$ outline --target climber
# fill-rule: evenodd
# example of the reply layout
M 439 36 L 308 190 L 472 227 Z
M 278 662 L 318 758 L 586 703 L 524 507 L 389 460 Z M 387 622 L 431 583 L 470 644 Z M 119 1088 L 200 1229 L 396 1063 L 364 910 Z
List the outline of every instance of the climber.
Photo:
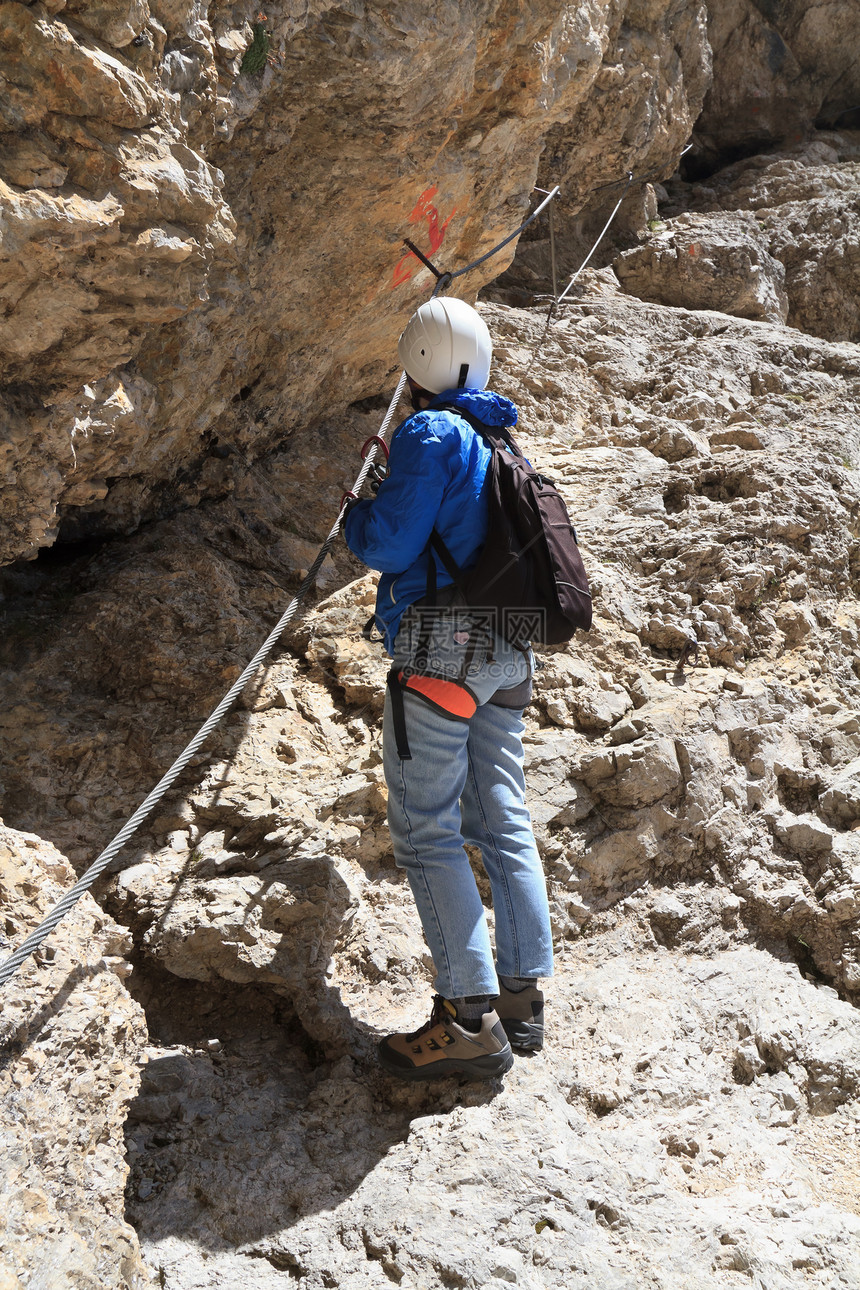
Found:
M 389 824 L 396 864 L 406 872 L 436 969 L 436 996 L 429 1021 L 412 1034 L 391 1034 L 379 1044 L 380 1063 L 391 1074 L 416 1081 L 458 1072 L 475 1079 L 499 1077 L 513 1064 L 511 1046 L 525 1050 L 543 1047 L 544 999 L 538 980 L 552 973 L 552 944 L 545 881 L 524 796 L 522 713 L 531 693 L 532 655 L 497 636 L 487 614 L 456 607 L 453 581 L 428 544 L 436 530 L 462 570 L 474 564 L 487 535 L 486 475 L 491 450 L 457 408 L 492 426 L 513 427 L 518 417 L 513 402 L 486 389 L 493 350 L 488 330 L 477 311 L 456 297 L 430 300 L 415 312 L 399 339 L 398 354 L 407 374 L 415 414 L 403 421 L 392 438 L 388 472 L 375 498 L 351 503 L 344 530 L 348 546 L 366 565 L 380 571 L 375 617 L 393 661 L 385 701 L 383 744 Z M 490 883 L 495 914 L 496 957 L 494 961 L 485 914 L 463 841 L 478 846 Z

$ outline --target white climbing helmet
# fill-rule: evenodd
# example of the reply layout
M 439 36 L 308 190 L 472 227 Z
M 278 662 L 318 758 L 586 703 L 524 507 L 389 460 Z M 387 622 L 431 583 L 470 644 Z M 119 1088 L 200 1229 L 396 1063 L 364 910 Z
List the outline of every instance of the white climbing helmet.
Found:
M 411 317 L 398 342 L 398 357 L 409 377 L 424 389 L 435 394 L 454 388 L 484 389 L 487 385 L 492 357 L 492 345 L 488 328 L 476 310 L 462 300 L 452 297 L 432 299 L 421 306 Z

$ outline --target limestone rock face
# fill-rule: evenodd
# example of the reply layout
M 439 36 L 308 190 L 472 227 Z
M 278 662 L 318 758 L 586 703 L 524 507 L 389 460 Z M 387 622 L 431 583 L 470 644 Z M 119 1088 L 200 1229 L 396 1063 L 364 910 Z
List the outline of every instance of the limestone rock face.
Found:
M 766 153 L 741 161 L 692 186 L 673 180 L 663 219 L 654 221 L 640 245 L 619 255 L 614 266 L 625 291 L 661 303 L 711 308 L 744 317 L 783 321 L 806 332 L 836 340 L 860 339 L 860 196 L 860 171 L 855 136 L 827 132 L 784 153 Z
M 569 120 L 552 128 L 541 164 L 543 179 L 561 183 L 564 203 L 573 214 L 594 201 L 594 189 L 611 182 L 621 187 L 627 170 L 666 176 L 677 167 L 677 135 L 686 141 L 699 115 L 711 78 L 711 53 L 706 31 L 708 15 L 705 4 L 676 0 L 668 5 L 659 0 L 610 5 L 612 39 L 604 51 L 591 94 L 584 98 Z M 582 155 L 586 139 L 592 144 L 589 155 Z
M 860 40 L 860 12 L 850 0 L 829 3 L 789 0 L 777 4 L 748 0 L 728 0 L 708 5 L 708 38 L 713 51 L 713 80 L 695 129 L 693 165 L 713 171 L 715 162 L 763 150 L 775 143 L 790 143 L 801 139 L 814 126 L 856 126 L 855 114 L 860 100 L 860 72 L 855 54 Z
M 670 4 L 646 2 L 609 5 L 610 39 L 603 49 L 601 62 L 593 62 L 591 89 L 579 98 L 571 115 L 550 130 L 540 164 L 539 182 L 546 190 L 559 183 L 562 190 L 553 207 L 559 288 L 587 254 L 619 199 L 623 199 L 612 226 L 609 244 L 630 245 L 657 213 L 654 183 L 674 173 L 679 161 L 678 137 L 687 142 L 711 81 L 711 57 L 705 4 L 682 1 Z M 522 239 L 515 264 L 501 285 L 546 293 L 552 285 L 547 213 Z
M 398 1086 L 374 1068 L 369 1024 L 418 1023 L 415 1008 L 360 1015 L 351 1056 L 317 1066 L 260 997 L 215 995 L 154 981 L 150 1013 L 164 1028 L 144 1075 L 148 1090 L 133 1107 L 129 1135 L 133 1165 L 130 1213 L 167 1287 L 204 1287 L 215 1279 L 260 1290 L 281 1290 L 287 1275 L 317 1289 L 334 1283 L 367 1290 L 391 1285 L 442 1287 L 455 1279 L 468 1287 L 633 1290 L 650 1282 L 716 1290 L 745 1274 L 784 1288 L 852 1282 L 860 1273 L 860 1219 L 856 1212 L 856 1107 L 838 1100 L 856 1097 L 860 1040 L 855 1010 L 800 978 L 795 967 L 750 946 L 704 958 L 625 949 L 633 922 L 563 950 L 550 1013 L 550 1045 L 541 1057 L 518 1059 L 503 1086 L 479 1088 L 443 1081 L 432 1090 Z M 175 1019 L 181 1009 L 194 1019 L 178 1043 Z
M 65 1284 L 119 1290 L 139 1290 L 151 1284 L 134 1230 L 122 1220 L 126 1168 L 122 1131 L 127 1109 L 139 1086 L 138 1061 L 148 1038 L 142 1012 L 121 983 L 131 968 L 125 957 L 132 945 L 127 932 L 106 916 L 87 894 L 42 949 L 2 989 L 2 1019 L 0 1023 L 0 1097 L 3 1105 L 0 1189 L 0 1284 L 6 1287 Z M 74 880 L 73 871 L 57 850 L 39 837 L 14 831 L 0 824 L 0 890 L 6 930 L 1 939 L 3 959 L 36 926 Z
M 0 167 L 3 243 L 0 253 L 0 360 L 6 391 L 2 408 L 0 562 L 31 555 L 57 538 L 133 530 L 142 520 L 226 492 L 236 456 L 251 460 L 315 419 L 376 390 L 391 368 L 396 338 L 411 310 L 430 293 L 431 275 L 403 245 L 405 235 L 452 270 L 490 248 L 524 218 L 546 133 L 576 112 L 581 126 L 554 145 L 568 174 L 586 167 L 624 131 L 636 131 L 636 159 L 671 170 L 690 129 L 708 78 L 702 6 L 697 0 L 571 4 L 542 0 L 522 8 L 485 0 L 476 6 L 405 4 L 394 14 L 376 4 L 274 3 L 260 22 L 257 5 L 128 0 L 122 6 L 4 2 L 0 7 L 0 71 L 9 90 L 3 101 Z M 512 248 L 460 285 L 470 297 L 511 258 Z M 613 107 L 618 79 L 629 87 Z
M 639 301 L 607 270 L 587 274 L 578 296 L 547 329 L 544 311 L 483 306 L 496 343 L 494 386 L 521 406 L 523 450 L 559 483 L 574 516 L 596 599 L 592 632 L 544 658 L 526 734 L 527 784 L 547 875 L 557 956 L 546 1054 L 517 1061 L 503 1088 L 403 1090 L 378 1073 L 373 1050 L 379 1034 L 424 1020 L 432 970 L 408 889 L 390 854 L 378 737 L 387 661 L 360 634 L 373 600 L 373 580 L 338 545 L 309 610 L 205 753 L 120 860 L 107 900 L 142 947 L 141 995 L 153 1027 L 143 1090 L 130 1115 L 130 1214 L 162 1283 L 176 1290 L 222 1281 L 275 1289 L 291 1269 L 311 1286 L 443 1285 L 457 1275 L 471 1286 L 638 1286 L 667 1275 L 698 1290 L 716 1290 L 744 1268 L 782 1288 L 856 1280 L 860 1248 L 856 1201 L 860 964 L 858 569 L 860 358 L 855 344 L 823 340 L 773 322 Z M 50 834 L 80 866 L 109 838 L 186 741 L 285 604 L 351 477 L 350 457 L 379 422 L 383 403 L 237 474 L 235 493 L 68 565 L 63 602 L 38 566 L 19 572 L 4 645 L 3 775 L 7 818 Z M 697 640 L 699 664 L 678 667 L 682 645 Z
M 691 308 L 710 308 L 737 316 L 778 322 L 785 321 L 788 311 L 784 267 L 771 256 L 752 214 L 710 220 L 698 215 L 681 215 L 640 247 L 623 253 L 614 264 L 619 280 L 631 294 L 665 304 Z
M 826 131 L 690 182 L 632 186 L 619 217 L 618 245 L 557 311 L 481 303 L 495 342 L 493 387 L 519 404 L 521 447 L 558 484 L 575 520 L 596 603 L 593 630 L 542 656 L 525 735 L 527 787 L 548 885 L 557 968 L 548 990 L 547 1047 L 494 1085 L 406 1087 L 382 1074 L 374 1055 L 379 1036 L 426 1020 L 434 972 L 407 884 L 391 854 L 379 736 L 387 660 L 363 635 L 376 580 L 337 543 L 298 621 L 99 886 L 2 994 L 0 1285 L 147 1286 L 139 1245 L 164 1290 L 309 1288 L 600 1290 L 848 1287 L 860 1282 L 856 1149 L 860 1119 L 860 363 L 857 306 L 857 138 L 828 124 Z M 380 7 L 323 0 L 258 8 L 171 0 L 0 2 L 4 295 L 0 337 L 10 373 L 2 448 L 9 557 L 62 536 L 126 532 L 113 541 L 0 571 L 0 876 L 5 954 L 72 880 L 84 868 L 119 829 L 233 681 L 303 579 L 383 411 L 397 325 L 431 285 L 400 243 L 405 232 L 446 265 L 482 251 L 519 222 L 532 179 L 565 181 L 567 207 L 559 239 L 571 254 L 619 199 L 617 185 L 583 207 L 589 186 L 630 167 L 667 175 L 711 77 L 703 6 L 695 0 Z M 769 96 L 778 71 L 803 123 L 839 111 L 854 81 L 840 49 L 811 55 L 827 7 L 733 3 L 708 15 L 723 95 L 731 61 Z M 546 285 L 545 230 L 523 250 L 520 282 Z M 720 134 L 712 95 L 701 129 L 713 159 L 751 144 Z M 118 1147 L 125 1109 L 129 1178 Z

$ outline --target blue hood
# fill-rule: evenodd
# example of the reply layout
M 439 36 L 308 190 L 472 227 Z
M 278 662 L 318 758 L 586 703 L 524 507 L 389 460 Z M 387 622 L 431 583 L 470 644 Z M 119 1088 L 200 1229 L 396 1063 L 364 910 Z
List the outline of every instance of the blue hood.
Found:
M 507 428 L 516 425 L 518 417 L 517 409 L 510 399 L 487 390 L 455 389 L 443 392 L 435 397 L 430 405 L 430 410 L 444 404 L 461 407 L 489 426 Z
M 436 395 L 427 410 L 416 413 L 401 424 L 392 436 L 388 475 L 374 500 L 362 500 L 350 510 L 343 530 L 348 547 L 361 561 L 382 573 L 377 590 L 376 621 L 390 654 L 404 609 L 426 594 L 429 559 L 435 559 L 428 550 L 429 535 L 435 526 L 459 567 L 467 568 L 474 564 L 487 536 L 487 503 L 484 486 L 492 451 L 466 420 L 441 405 L 460 407 L 491 427 L 509 428 L 517 423 L 517 411 L 511 400 L 488 391 L 456 389 Z M 437 586 L 451 585 L 451 578 L 437 561 Z

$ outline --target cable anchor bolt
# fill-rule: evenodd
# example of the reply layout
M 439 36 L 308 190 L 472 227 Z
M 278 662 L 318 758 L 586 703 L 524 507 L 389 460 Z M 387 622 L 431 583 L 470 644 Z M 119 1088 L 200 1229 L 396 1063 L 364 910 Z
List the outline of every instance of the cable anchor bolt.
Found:
M 454 279 L 455 274 L 449 273 L 443 273 L 438 276 L 436 284 L 431 298 L 435 298 L 439 293 L 447 288 Z
M 403 243 L 434 275 L 438 280 L 445 276 L 441 271 L 437 269 L 427 256 L 416 246 L 414 242 L 407 238 L 403 238 Z

